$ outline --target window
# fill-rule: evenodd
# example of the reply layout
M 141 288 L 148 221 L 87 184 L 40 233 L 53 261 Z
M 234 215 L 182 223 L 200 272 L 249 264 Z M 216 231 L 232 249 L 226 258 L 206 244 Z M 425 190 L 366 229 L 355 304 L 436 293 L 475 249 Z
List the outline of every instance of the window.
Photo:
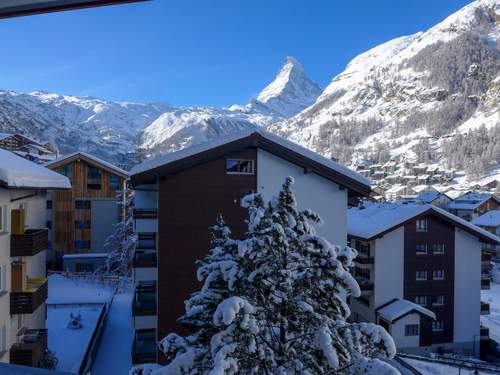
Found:
M 91 207 L 91 201 L 89 200 L 75 200 L 75 208 L 78 209 L 90 209 Z
M 443 244 L 433 244 L 432 246 L 432 250 L 433 254 L 444 254 L 445 249 L 445 245 Z
M 87 187 L 88 189 L 99 190 L 101 189 L 101 170 L 98 168 L 92 166 L 88 166 L 87 175 Z
M 77 263 L 76 266 L 77 272 L 92 273 L 95 271 L 95 267 L 94 264 L 90 263 Z
M 76 220 L 75 223 L 75 229 L 90 229 L 90 224 L 91 226 L 90 220 Z
M 444 280 L 444 270 L 433 270 L 433 272 L 432 276 L 433 280 Z
M 51 229 L 52 229 L 52 221 L 48 220 L 47 222 L 46 220 L 46 228 Z
M 57 172 L 67 177 L 71 182 L 73 175 L 73 171 L 72 164 L 69 164 L 56 169 L 56 173 Z
M 113 174 L 109 174 L 109 189 L 113 191 L 121 190 L 122 188 L 121 184 L 121 180 L 119 176 Z
M 7 206 L 5 205 L 1 206 L 0 207 L 0 232 L 5 231 L 7 231 Z
M 361 254 L 368 256 L 370 255 L 370 244 L 368 243 L 364 243 L 360 241 L 356 241 L 356 250 Z
M 370 279 L 370 269 L 355 267 L 355 276 L 358 277 L 368 280 Z
M 418 336 L 419 334 L 419 325 L 417 324 L 407 324 L 409 325 L 405 325 L 405 336 Z
M 77 240 L 75 241 L 74 242 L 74 247 L 77 249 L 90 249 L 90 241 L 86 240 Z
M 427 220 L 425 219 L 419 219 L 417 220 L 416 221 L 416 231 L 419 232 L 427 232 Z
M 444 323 L 441 321 L 433 321 L 432 324 L 432 331 L 435 332 L 440 332 L 444 331 Z
M 47 200 L 46 203 L 46 209 L 52 209 L 52 204 L 53 204 L 52 200 Z
M 423 271 L 416 271 L 416 278 L 417 282 L 419 280 L 427 280 L 427 271 L 425 270 Z
M 227 159 L 226 162 L 226 173 L 231 174 L 254 174 L 254 160 L 234 159 Z
M 427 304 L 427 297 L 425 296 L 416 296 L 415 299 L 415 303 L 420 305 L 422 306 L 426 306 Z
M 432 299 L 432 304 L 433 306 L 437 306 L 444 305 L 444 296 L 440 295 L 438 296 L 433 296 Z
M 416 254 L 427 254 L 427 244 L 417 244 L 416 247 Z

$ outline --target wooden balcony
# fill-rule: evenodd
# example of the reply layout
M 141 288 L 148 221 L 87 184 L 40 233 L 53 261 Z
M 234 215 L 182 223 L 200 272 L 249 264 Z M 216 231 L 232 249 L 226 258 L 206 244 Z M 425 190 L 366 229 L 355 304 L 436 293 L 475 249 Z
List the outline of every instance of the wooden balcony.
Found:
M 11 234 L 10 257 L 32 256 L 48 248 L 48 229 L 27 229 L 24 234 Z
M 489 290 L 491 286 L 490 285 L 490 278 L 488 277 L 482 277 L 481 280 L 481 290 Z
M 12 291 L 10 294 L 10 315 L 21 314 L 31 314 L 43 303 L 44 303 L 48 296 L 48 282 L 46 278 L 34 279 L 28 279 L 26 289 L 22 291 Z
M 154 251 L 148 250 L 150 251 L 142 250 L 136 250 L 135 253 L 133 261 L 133 266 L 136 268 L 141 268 L 156 267 L 157 265 L 157 256 L 156 251 Z
M 134 298 L 132 302 L 132 316 L 142 316 L 155 315 L 157 314 L 156 293 L 156 281 L 141 281 L 136 287 Z
M 136 219 L 156 219 L 158 216 L 158 210 L 155 208 L 148 208 L 150 209 L 142 208 L 135 208 L 133 211 L 133 218 Z
M 39 367 L 40 361 L 47 348 L 47 329 L 40 329 L 36 330 L 30 329 L 28 330 L 24 330 L 19 337 L 19 342 L 12 345 L 10 349 L 10 363 L 33 367 Z
M 155 329 L 145 329 L 136 331 L 132 347 L 132 363 L 135 364 L 148 363 L 152 363 L 156 362 L 156 346 Z
M 489 304 L 482 301 L 480 303 L 480 311 L 481 315 L 489 315 L 490 313 L 490 306 Z

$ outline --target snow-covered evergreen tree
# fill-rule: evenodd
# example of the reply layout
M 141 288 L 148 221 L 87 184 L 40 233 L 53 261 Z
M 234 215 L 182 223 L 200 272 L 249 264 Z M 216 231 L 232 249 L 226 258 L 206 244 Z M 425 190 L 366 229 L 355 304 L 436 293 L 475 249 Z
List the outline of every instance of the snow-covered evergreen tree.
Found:
M 242 205 L 249 210 L 247 238 L 240 240 L 230 239 L 228 230 L 219 216 L 216 230 L 217 236 L 209 256 L 198 265 L 198 276 L 204 283 L 201 291 L 194 293 L 186 303 L 186 313 L 180 320 L 194 327 L 195 333 L 185 338 L 170 333 L 160 344 L 170 364 L 152 372 L 156 375 L 177 374 L 222 375 L 243 374 L 304 375 L 344 373 L 353 374 L 398 374 L 396 370 L 380 359 L 391 358 L 395 353 L 394 341 L 382 327 L 368 323 L 347 323 L 350 311 L 345 299 L 349 296 L 360 296 L 359 286 L 349 271 L 357 251 L 348 247 L 332 245 L 324 238 L 316 234 L 315 228 L 322 220 L 311 210 L 299 211 L 291 187 L 294 179 L 288 177 L 278 196 L 265 205 L 260 195 L 249 195 L 242 200 Z
M 103 267 L 96 272 L 107 275 L 130 276 L 132 269 L 132 263 L 135 251 L 137 240 L 137 236 L 134 231 L 133 221 L 134 193 L 128 186 L 125 190 L 118 192 L 117 197 L 120 210 L 122 216 L 120 221 L 114 225 L 113 233 L 107 238 L 104 247 L 110 251 L 105 263 Z

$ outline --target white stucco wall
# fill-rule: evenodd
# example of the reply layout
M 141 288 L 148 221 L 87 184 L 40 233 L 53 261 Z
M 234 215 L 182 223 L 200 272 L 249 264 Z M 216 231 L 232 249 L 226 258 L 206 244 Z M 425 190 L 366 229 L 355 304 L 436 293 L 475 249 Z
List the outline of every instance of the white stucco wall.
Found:
M 310 208 L 319 214 L 324 222 L 323 226 L 318 228 L 318 233 L 322 235 L 332 243 L 340 245 L 345 245 L 347 240 L 347 235 L 346 231 L 347 225 L 347 189 L 340 190 L 338 185 L 315 174 L 305 174 L 304 169 L 298 166 L 258 148 L 257 157 L 257 185 L 258 193 L 261 193 L 264 199 L 268 200 L 277 194 L 287 176 L 292 176 L 295 180 L 293 187 L 298 203 L 300 209 Z
M 135 330 L 146 329 L 157 328 L 157 319 L 156 315 L 154 316 L 135 316 L 134 319 L 134 328 Z
M 153 190 L 149 191 L 143 190 L 136 190 L 134 194 L 134 203 L 136 208 L 145 208 L 143 209 L 157 208 L 157 191 Z M 147 185 L 148 188 L 152 189 L 156 189 L 156 185 Z M 142 186 L 141 188 L 146 188 L 146 186 Z
M 155 267 L 142 267 L 140 268 L 134 268 L 134 280 L 137 284 L 140 281 L 145 281 L 156 280 L 158 279 L 157 272 L 157 268 Z
M 381 305 L 390 301 L 395 298 L 404 298 L 404 227 L 399 228 L 385 235 L 381 238 L 375 241 L 374 251 L 375 255 L 374 278 L 374 307 L 376 308 Z
M 467 342 L 473 342 L 474 338 L 478 341 L 480 325 L 480 302 L 481 294 L 480 290 L 481 258 L 481 246 L 478 239 L 465 232 L 458 228 L 455 228 L 455 258 L 454 303 L 454 343 Z
M 10 289 L 10 236 L 8 231 L 10 231 L 10 214 L 6 214 L 7 224 L 7 231 L 0 232 L 0 266 L 2 266 L 2 271 L 6 272 L 4 279 L 6 282 L 6 287 Z M 4 326 L 5 327 L 7 338 L 7 346 L 8 348 L 11 341 L 10 334 L 10 310 L 9 293 L 2 293 L 0 296 L 0 332 Z M 0 188 L 0 206 L 4 206 L 7 208 L 7 212 L 10 212 L 10 196 L 8 190 Z M 0 362 L 8 362 L 9 357 L 8 352 L 1 356 L 0 357 Z
M 398 349 L 413 348 L 418 347 L 420 342 L 420 336 L 405 336 L 405 326 L 412 324 L 418 324 L 420 328 L 420 317 L 417 313 L 413 313 L 406 316 L 395 322 L 391 327 L 391 334 L 393 338 Z
M 136 220 L 135 221 L 135 229 L 136 233 L 147 232 L 157 232 L 157 219 L 138 219 Z

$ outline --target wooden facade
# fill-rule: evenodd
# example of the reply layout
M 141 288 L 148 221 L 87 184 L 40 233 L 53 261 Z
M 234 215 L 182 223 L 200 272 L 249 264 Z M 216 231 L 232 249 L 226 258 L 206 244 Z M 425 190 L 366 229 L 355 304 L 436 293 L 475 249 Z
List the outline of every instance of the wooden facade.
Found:
M 187 333 L 186 329 L 175 321 L 185 313 L 184 301 L 195 291 L 199 289 L 200 285 L 196 278 L 196 260 L 202 259 L 208 254 L 210 235 L 207 228 L 214 225 L 218 213 L 222 213 L 235 238 L 243 237 L 246 229 L 245 220 L 247 213 L 240 205 L 240 200 L 244 195 L 257 190 L 257 148 L 248 148 L 168 176 L 159 182 L 158 253 L 158 304 L 157 311 L 158 323 L 157 338 L 161 338 L 170 332 Z M 247 159 L 255 161 L 254 174 L 226 174 L 226 159 Z
M 112 169 L 105 164 L 100 163 L 83 155 L 78 154 L 71 157 L 52 163 L 48 167 L 69 177 L 72 185 L 71 191 L 52 191 L 52 247 L 53 251 L 65 254 L 90 252 L 92 234 L 90 224 L 92 220 L 91 205 L 92 200 L 116 200 L 118 191 L 125 187 L 127 175 L 123 172 Z M 89 168 L 97 168 L 99 175 L 100 186 L 89 186 L 89 182 L 97 182 L 89 180 Z M 110 179 L 118 177 L 117 189 L 110 184 Z M 118 205 L 116 212 L 110 212 L 110 215 L 118 215 Z M 77 228 L 77 223 L 85 223 Z M 78 241 L 79 245 L 75 246 Z

